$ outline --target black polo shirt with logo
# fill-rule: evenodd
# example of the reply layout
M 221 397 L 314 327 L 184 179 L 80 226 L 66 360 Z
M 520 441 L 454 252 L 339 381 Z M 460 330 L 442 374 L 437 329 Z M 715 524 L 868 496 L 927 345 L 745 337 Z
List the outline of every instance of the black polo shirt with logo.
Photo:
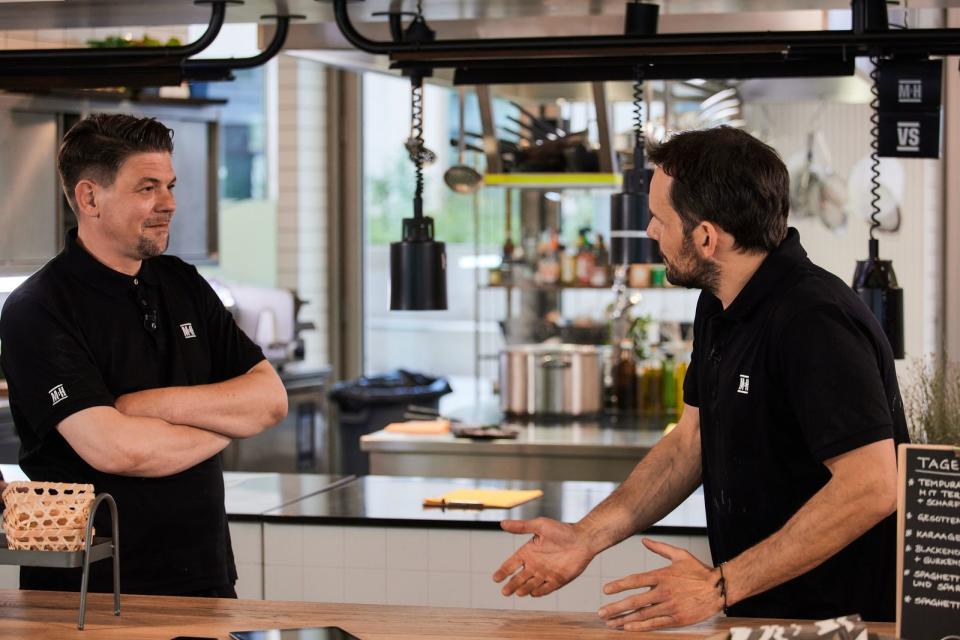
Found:
M 710 292 L 701 294 L 696 313 L 693 356 L 684 385 L 685 402 L 699 408 L 703 480 L 710 545 L 714 563 L 730 560 L 778 531 L 831 477 L 823 461 L 889 437 L 899 443 L 909 441 L 891 348 L 878 322 L 847 284 L 808 260 L 795 229 L 790 229 L 785 240 L 770 254 L 726 311 Z M 896 567 L 896 517 L 890 516 L 818 567 L 779 586 L 730 607 L 730 616 L 818 619 L 854 613 L 875 621 L 894 619 Z
M 234 584 L 236 575 L 225 511 L 222 466 L 219 455 L 175 475 L 158 478 L 125 477 L 98 472 L 82 460 L 56 429 L 59 422 L 78 411 L 95 406 L 113 406 L 118 396 L 146 389 L 214 383 L 241 375 L 263 360 L 262 351 L 241 332 L 210 286 L 191 265 L 169 255 L 145 260 L 137 276 L 128 276 L 104 266 L 79 245 L 75 229 L 68 232 L 64 250 L 10 295 L 0 316 L 0 358 L 9 383 L 11 412 L 21 443 L 19 463 L 32 480 L 93 483 L 96 491 L 113 494 L 119 513 L 121 588 L 128 593 L 167 594 L 187 593 Z M 21 568 L 21 589 L 79 590 L 80 570 Z M 91 590 L 112 590 L 111 562 L 91 564 Z M 111 531 L 106 508 L 94 523 L 101 536 Z

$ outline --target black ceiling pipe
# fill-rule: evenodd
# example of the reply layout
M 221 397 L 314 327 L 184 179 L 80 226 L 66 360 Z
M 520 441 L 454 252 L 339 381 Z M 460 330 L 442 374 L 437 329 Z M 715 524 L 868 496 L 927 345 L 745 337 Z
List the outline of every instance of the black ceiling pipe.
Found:
M 226 8 L 226 4 L 242 4 L 242 0 L 196 0 L 195 4 L 211 4 L 211 16 L 206 30 L 202 36 L 190 44 L 174 47 L 127 47 L 13 50 L 0 51 L 0 67 L 67 67 L 88 64 L 145 64 L 170 63 L 172 59 L 178 61 L 202 51 L 210 45 L 218 34 L 224 22 Z
M 277 23 L 276 30 L 270 43 L 257 55 L 246 58 L 209 59 L 187 60 L 183 63 L 184 78 L 188 80 L 205 80 L 209 81 L 230 78 L 232 70 L 253 68 L 264 64 L 278 54 L 282 49 L 288 36 L 290 21 L 294 19 L 305 19 L 304 15 L 264 15 L 262 19 L 276 19 Z
M 169 66 L 131 69 L 130 67 L 100 67 L 96 69 L 44 69 L 35 73 L 20 75 L 0 74 L 0 89 L 12 91 L 32 91 L 67 88 L 82 89 L 89 89 L 120 86 L 131 87 L 172 86 L 182 83 L 182 70 L 179 65 Z
M 753 62 L 748 66 L 739 61 L 644 65 L 644 77 L 649 80 L 684 80 L 695 77 L 711 79 L 837 77 L 853 75 L 855 67 L 854 59 L 844 61 L 775 61 Z M 468 66 L 455 68 L 453 85 L 612 81 L 629 81 L 633 77 L 635 65 L 624 64 L 596 65 L 551 64 L 541 66 L 480 67 Z
M 250 68 L 261 65 L 273 58 L 282 48 L 289 33 L 289 20 L 304 17 L 296 15 L 282 16 L 272 15 L 263 17 L 277 19 L 277 29 L 271 41 L 264 50 L 255 56 L 243 58 L 189 60 L 174 63 L 165 59 L 161 65 L 154 61 L 139 61 L 107 66 L 101 64 L 78 68 L 74 63 L 68 66 L 16 67 L 0 70 L 0 89 L 28 91 L 51 88 L 53 78 L 57 87 L 82 88 L 93 88 L 119 86 L 142 87 L 178 85 L 185 80 L 214 81 L 233 80 L 232 70 Z
M 473 40 L 439 40 L 428 43 L 395 43 L 370 40 L 356 30 L 349 18 L 346 0 L 333 0 L 334 15 L 338 26 L 345 38 L 355 47 L 369 53 L 391 55 L 398 59 L 405 53 L 418 52 L 432 62 L 438 62 L 446 57 L 469 58 L 481 56 L 485 52 L 496 51 L 500 54 L 518 57 L 541 54 L 546 50 L 560 50 L 571 56 L 608 55 L 611 49 L 644 47 L 651 50 L 643 55 L 655 55 L 656 50 L 679 49 L 697 47 L 737 47 L 745 44 L 777 46 L 784 52 L 802 51 L 806 47 L 820 48 L 826 46 L 843 48 L 849 56 L 866 55 L 879 48 L 882 54 L 902 53 L 904 49 L 922 46 L 924 52 L 931 55 L 950 55 L 960 53 L 960 29 L 911 29 L 857 34 L 851 30 L 829 31 L 741 32 L 686 34 L 663 34 L 646 37 L 620 35 L 477 39 Z M 743 57 L 744 62 L 750 62 L 748 55 Z

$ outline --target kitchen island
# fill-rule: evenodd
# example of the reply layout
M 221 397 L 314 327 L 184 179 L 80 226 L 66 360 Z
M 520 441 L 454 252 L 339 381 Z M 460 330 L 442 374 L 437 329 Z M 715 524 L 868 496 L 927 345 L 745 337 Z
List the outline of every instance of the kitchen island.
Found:
M 499 529 L 499 520 L 547 517 L 574 523 L 614 490 L 614 483 L 584 482 L 537 482 L 455 478 L 449 479 L 384 476 L 347 477 L 311 474 L 228 473 L 224 474 L 227 513 L 238 574 L 237 591 L 241 598 L 317 602 L 594 612 L 602 603 L 620 598 L 602 595 L 602 584 L 625 575 L 664 566 L 667 562 L 644 547 L 637 535 L 600 554 L 574 583 L 543 598 L 504 598 L 490 575 L 529 536 L 514 536 Z M 697 491 L 674 511 L 643 534 L 685 549 L 710 564 L 702 491 Z M 543 497 L 511 509 L 451 510 L 423 508 L 422 500 L 459 488 L 508 489 L 541 489 Z M 0 588 L 13 588 L 19 584 L 17 567 L 0 567 Z M 0 465 L 0 469 L 10 479 L 23 477 L 15 465 Z
M 769 621 L 719 617 L 692 627 L 664 632 L 630 633 L 608 630 L 594 613 L 547 613 L 466 609 L 305 603 L 140 596 L 123 596 L 121 617 L 113 617 L 110 596 L 92 593 L 88 604 L 87 627 L 83 632 L 76 629 L 78 594 L 9 591 L 0 591 L 0 637 L 22 640 L 169 640 L 177 636 L 196 636 L 227 640 L 230 631 L 284 627 L 339 626 L 362 639 L 402 639 L 421 640 L 425 638 L 557 640 L 588 638 L 670 640 L 726 637 L 725 631 L 733 626 L 754 625 Z M 893 636 L 894 625 L 889 622 L 869 625 L 870 632 Z
M 370 455 L 370 473 L 383 475 L 446 477 L 501 478 L 554 481 L 573 480 L 622 482 L 634 467 L 663 436 L 664 426 L 677 418 L 670 416 L 604 416 L 596 419 L 559 421 L 544 420 L 528 421 L 508 420 L 503 422 L 504 427 L 516 429 L 519 433 L 516 439 L 475 440 L 451 435 L 412 435 L 381 430 L 361 437 L 359 446 Z

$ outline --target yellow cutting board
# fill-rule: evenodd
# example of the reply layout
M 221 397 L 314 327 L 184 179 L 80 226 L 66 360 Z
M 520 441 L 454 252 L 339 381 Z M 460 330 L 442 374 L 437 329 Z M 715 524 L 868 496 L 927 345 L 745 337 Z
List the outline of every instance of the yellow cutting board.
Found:
M 538 498 L 544 494 L 541 490 L 501 490 L 479 489 L 458 489 L 446 493 L 438 497 L 424 499 L 424 506 L 439 507 L 449 506 L 455 508 L 459 505 L 468 505 L 475 508 L 497 508 L 508 509 Z

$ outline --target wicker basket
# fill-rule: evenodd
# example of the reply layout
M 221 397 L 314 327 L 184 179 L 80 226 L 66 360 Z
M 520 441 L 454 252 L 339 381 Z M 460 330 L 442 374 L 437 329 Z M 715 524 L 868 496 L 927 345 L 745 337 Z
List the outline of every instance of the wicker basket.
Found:
M 43 482 L 10 482 L 2 494 L 5 507 L 3 518 L 3 527 L 9 549 L 24 550 L 63 551 L 75 551 L 83 549 L 85 528 L 89 517 L 90 507 L 95 497 L 93 485 Z

